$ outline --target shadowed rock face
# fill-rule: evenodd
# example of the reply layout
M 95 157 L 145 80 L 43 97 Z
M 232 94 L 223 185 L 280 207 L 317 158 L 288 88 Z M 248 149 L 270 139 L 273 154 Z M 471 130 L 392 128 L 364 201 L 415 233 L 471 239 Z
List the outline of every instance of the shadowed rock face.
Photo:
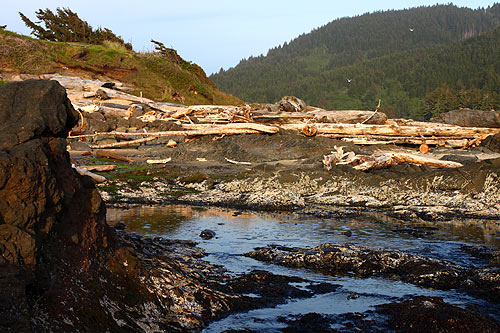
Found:
M 4 325 L 12 329 L 29 330 L 32 313 L 33 300 L 54 288 L 54 282 L 58 280 L 57 268 L 63 260 L 79 269 L 89 269 L 108 245 L 109 232 L 104 223 L 105 207 L 91 179 L 78 177 L 71 167 L 66 149 L 66 135 L 78 120 L 78 114 L 72 107 L 63 88 L 55 81 L 29 81 L 4 85 L 0 89 L 0 283 L 0 327 Z
M 149 240 L 130 239 L 118 234 L 105 223 L 105 206 L 92 178 L 78 175 L 71 167 L 66 147 L 66 135 L 78 121 L 78 114 L 72 107 L 63 88 L 56 81 L 39 81 L 32 80 L 0 86 L 0 331 L 91 331 L 188 330 L 199 329 L 208 321 L 227 313 L 240 297 L 217 292 L 214 296 L 215 280 L 222 278 L 222 272 L 199 259 L 203 255 L 191 244 L 178 244 L 171 246 Z
M 116 232 L 105 223 L 105 204 L 90 177 L 78 175 L 71 167 L 66 147 L 66 135 L 78 121 L 78 115 L 72 107 L 63 88 L 55 81 L 31 81 L 8 84 L 0 87 L 0 331 L 28 332 L 55 331 L 115 332 L 124 331 L 198 331 L 210 321 L 223 316 L 234 310 L 245 310 L 286 301 L 290 297 L 306 297 L 289 283 L 292 279 L 259 272 L 237 279 L 232 279 L 219 267 L 215 267 L 200 259 L 205 255 L 196 243 L 147 238 Z M 275 283 L 281 286 L 281 295 L 275 295 Z M 261 297 L 248 297 L 239 293 L 256 293 Z M 254 282 L 256 276 L 261 276 L 260 283 Z M 318 291 L 311 289 L 307 296 Z
M 482 147 L 485 147 L 494 152 L 500 152 L 500 133 L 497 134 L 493 135 L 492 135 L 486 138 L 481 144 Z

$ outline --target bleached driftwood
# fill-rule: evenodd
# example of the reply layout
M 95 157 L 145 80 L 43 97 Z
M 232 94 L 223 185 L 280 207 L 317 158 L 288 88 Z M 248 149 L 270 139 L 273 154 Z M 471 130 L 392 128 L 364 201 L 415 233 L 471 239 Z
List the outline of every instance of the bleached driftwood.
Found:
M 183 127 L 192 130 L 197 130 L 202 131 L 214 129 L 218 129 L 223 131 L 227 129 L 237 129 L 254 131 L 271 134 L 275 134 L 279 131 L 279 127 L 253 123 L 229 123 L 231 124 L 220 125 L 200 124 L 184 124 Z M 219 134 L 224 134 L 223 132 Z
M 335 165 L 351 165 L 357 170 L 363 171 L 380 169 L 403 163 L 410 163 L 420 165 L 426 165 L 439 168 L 458 168 L 463 166 L 461 163 L 449 161 L 445 161 L 420 155 L 398 152 L 392 152 L 378 153 L 370 155 L 356 155 L 354 152 L 344 153 L 343 148 L 335 146 L 335 151 L 328 155 L 324 155 L 323 163 L 326 169 L 329 170 Z
M 232 164 L 247 165 L 251 165 L 251 163 L 249 162 L 241 162 L 233 160 L 226 158 L 225 159 L 226 161 Z
M 91 145 L 90 148 L 95 149 L 99 149 L 110 148 L 128 146 L 136 145 L 147 142 L 152 141 L 158 138 L 160 136 L 150 136 L 152 137 L 148 137 L 134 140 L 117 142 L 113 143 L 98 145 Z
M 403 126 L 387 125 L 346 124 L 320 124 L 318 123 L 313 126 L 318 129 L 318 134 L 333 134 L 356 135 L 375 135 L 398 136 L 415 136 L 413 137 L 424 136 L 452 137 L 461 136 L 474 137 L 500 133 L 500 128 L 483 128 L 461 127 L 454 126 L 430 127 Z M 293 129 L 300 132 L 304 128 L 304 124 L 286 124 L 280 126 L 285 129 Z
M 190 129 L 188 130 L 153 132 L 115 132 L 117 131 L 109 132 L 103 132 L 91 134 L 76 135 L 68 136 L 70 138 L 94 137 L 115 135 L 120 136 L 148 136 L 155 137 L 178 136 L 190 136 L 213 135 L 253 134 L 262 133 L 274 134 L 280 131 L 278 127 L 252 123 L 230 123 L 232 124 L 220 125 L 196 124 L 187 124 L 183 126 Z M 110 144 L 106 148 L 123 146 L 128 144 L 116 143 Z M 130 146 L 135 143 L 140 143 L 139 141 L 131 143 L 133 141 L 128 141 Z
M 455 127 L 460 128 L 460 126 L 448 124 L 433 122 L 429 122 L 417 121 L 410 119 L 395 118 L 391 119 L 388 119 L 385 124 L 386 125 L 404 126 L 423 127 Z
M 78 166 L 78 167 L 86 169 L 89 171 L 95 171 L 99 172 L 112 171 L 116 169 L 116 165 L 108 164 L 104 165 L 91 165 L 93 166 L 84 165 Z
M 288 113 L 286 112 L 272 113 L 265 111 L 258 110 L 256 111 L 252 111 L 251 114 L 253 121 L 260 123 L 278 124 L 289 123 L 302 123 L 308 121 L 314 121 L 314 115 L 307 113 Z
M 170 156 L 169 158 L 161 159 L 152 160 L 154 159 L 149 159 L 145 162 L 148 164 L 165 164 L 171 161 L 171 160 Z
M 75 169 L 76 170 L 78 174 L 88 176 L 92 178 L 97 182 L 102 182 L 106 181 L 106 178 L 102 176 L 95 174 L 84 168 L 81 168 L 74 165 L 72 165 L 73 169 Z
M 387 116 L 383 113 L 371 111 L 355 110 L 343 110 L 341 111 L 315 111 L 308 113 L 314 116 L 314 121 L 321 123 L 330 123 L 353 124 L 362 123 L 383 125 L 388 120 Z
M 186 116 L 190 114 L 194 110 L 191 108 L 184 108 L 179 110 L 173 114 L 172 113 L 171 118 L 178 119 L 184 116 Z
M 474 139 L 470 138 L 438 137 L 440 138 L 428 137 L 408 137 L 386 136 L 375 136 L 371 135 L 367 136 L 349 136 L 347 137 L 343 135 L 325 135 L 328 137 L 342 140 L 343 141 L 361 145 L 386 144 L 400 144 L 423 145 L 421 144 L 433 145 L 442 147 L 461 148 L 467 148 Z

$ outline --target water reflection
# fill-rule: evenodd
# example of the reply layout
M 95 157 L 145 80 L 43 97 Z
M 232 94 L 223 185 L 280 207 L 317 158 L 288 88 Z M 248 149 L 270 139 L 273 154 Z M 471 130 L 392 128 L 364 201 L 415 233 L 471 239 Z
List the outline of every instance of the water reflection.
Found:
M 382 215 L 376 215 L 355 219 L 320 219 L 289 213 L 259 213 L 213 208 L 206 208 L 178 205 L 165 206 L 144 206 L 128 210 L 108 209 L 108 223 L 113 224 L 122 221 L 126 224 L 126 231 L 151 236 L 159 236 L 174 239 L 196 240 L 208 255 L 205 259 L 214 264 L 222 265 L 234 274 L 246 273 L 255 269 L 267 270 L 277 274 L 298 276 L 313 281 L 336 283 L 342 286 L 338 292 L 317 296 L 304 300 L 292 300 L 273 309 L 263 309 L 232 315 L 207 327 L 206 332 L 234 329 L 276 330 L 283 326 L 275 319 L 279 316 L 306 312 L 331 313 L 356 312 L 365 311 L 392 298 L 410 294 L 442 297 L 447 302 L 459 305 L 471 305 L 498 318 L 499 310 L 486 302 L 455 291 L 444 291 L 424 289 L 403 282 L 380 278 L 362 279 L 324 275 L 303 269 L 293 269 L 260 262 L 240 255 L 257 247 L 273 244 L 295 247 L 311 247 L 328 242 L 344 244 L 349 243 L 379 248 L 397 249 L 452 261 L 463 266 L 469 267 L 483 264 L 482 260 L 473 257 L 462 249 L 463 244 L 483 244 L 500 248 L 500 221 L 457 220 L 443 223 L 401 221 Z M 198 237 L 203 229 L 210 229 L 216 232 L 216 236 L 208 241 Z M 355 300 L 347 299 L 353 293 L 366 295 Z
M 362 245 L 409 250 L 415 249 L 416 244 L 447 242 L 482 244 L 500 248 L 500 221 L 458 219 L 447 222 L 420 222 L 416 223 L 391 218 L 381 214 L 376 214 L 356 219 L 324 219 L 310 218 L 293 214 L 258 213 L 212 208 L 206 208 L 178 205 L 168 206 L 144 206 L 126 210 L 109 208 L 107 213 L 108 223 L 112 224 L 123 220 L 127 226 L 127 231 L 152 236 L 198 240 L 200 231 L 207 228 L 216 231 L 219 242 L 229 241 L 233 239 L 260 244 L 257 246 L 286 242 L 288 246 L 308 246 L 328 242 L 348 242 Z

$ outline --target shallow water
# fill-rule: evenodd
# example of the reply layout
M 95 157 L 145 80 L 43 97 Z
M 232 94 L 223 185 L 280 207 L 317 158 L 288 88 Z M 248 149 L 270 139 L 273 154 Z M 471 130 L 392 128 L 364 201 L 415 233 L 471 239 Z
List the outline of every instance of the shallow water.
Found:
M 276 244 L 292 247 L 312 247 L 324 243 L 349 243 L 377 248 L 397 249 L 451 261 L 466 267 L 471 267 L 484 264 L 481 259 L 475 258 L 463 251 L 461 247 L 466 244 L 485 245 L 500 249 L 500 221 L 479 221 L 457 220 L 440 224 L 424 223 L 414 224 L 377 215 L 361 219 L 319 219 L 293 214 L 269 214 L 175 205 L 155 207 L 146 206 L 127 210 L 108 209 L 108 222 L 112 224 L 123 220 L 127 226 L 126 231 L 149 236 L 157 236 L 175 239 L 195 240 L 208 254 L 205 260 L 224 266 L 234 274 L 246 273 L 255 269 L 263 269 L 278 274 L 298 276 L 313 281 L 329 282 L 343 286 L 335 292 L 299 300 L 294 299 L 271 309 L 262 309 L 232 315 L 209 326 L 206 332 L 216 332 L 228 329 L 278 330 L 285 325 L 277 321 L 277 317 L 312 312 L 327 314 L 337 314 L 370 310 L 375 305 L 385 303 L 405 295 L 415 295 L 438 296 L 450 303 L 463 306 L 472 305 L 500 319 L 500 310 L 484 301 L 455 291 L 440 291 L 420 288 L 408 283 L 379 278 L 362 279 L 325 275 L 305 270 L 287 268 L 260 262 L 240 255 L 257 247 Z M 210 229 L 216 232 L 216 237 L 205 241 L 198 236 L 203 229 Z M 361 296 L 353 299 L 347 297 L 354 294 Z

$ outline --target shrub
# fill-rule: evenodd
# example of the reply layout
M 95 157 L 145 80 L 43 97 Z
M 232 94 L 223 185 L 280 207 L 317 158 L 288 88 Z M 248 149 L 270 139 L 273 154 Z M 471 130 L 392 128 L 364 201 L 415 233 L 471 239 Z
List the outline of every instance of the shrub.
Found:
M 44 40 L 66 42 L 78 42 L 92 44 L 102 44 L 106 41 L 117 43 L 123 45 L 126 49 L 131 50 L 133 46 L 129 43 L 125 43 L 122 38 L 116 35 L 110 30 L 106 28 L 98 28 L 94 30 L 87 22 L 79 18 L 78 14 L 72 11 L 68 8 L 57 8 L 56 13 L 52 12 L 49 8 L 44 10 L 40 9 L 36 12 L 36 16 L 45 27 L 34 23 L 21 12 L 18 13 L 26 26 L 32 30 L 32 34 L 38 38 Z

